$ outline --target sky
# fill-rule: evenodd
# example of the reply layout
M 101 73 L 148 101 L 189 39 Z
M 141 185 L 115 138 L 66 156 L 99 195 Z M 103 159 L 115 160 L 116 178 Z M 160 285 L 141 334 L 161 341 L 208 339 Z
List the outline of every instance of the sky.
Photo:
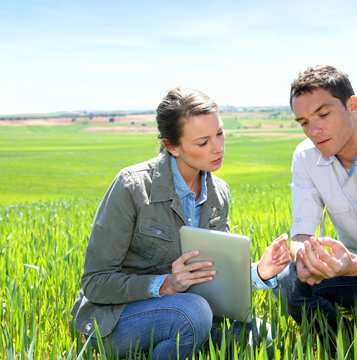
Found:
M 12 1 L 0 0 L 0 114 L 5 114 L 89 110 L 134 110 L 155 109 L 168 89 L 178 86 L 187 86 L 203 91 L 221 105 L 248 106 L 269 106 L 288 105 L 290 84 L 300 71 L 318 64 L 333 65 L 349 74 L 353 86 L 357 87 L 357 0 L 301 0 L 297 1 L 275 0 L 266 1 L 260 0 L 189 0 L 171 1 L 149 0 L 69 0 L 20 0 Z

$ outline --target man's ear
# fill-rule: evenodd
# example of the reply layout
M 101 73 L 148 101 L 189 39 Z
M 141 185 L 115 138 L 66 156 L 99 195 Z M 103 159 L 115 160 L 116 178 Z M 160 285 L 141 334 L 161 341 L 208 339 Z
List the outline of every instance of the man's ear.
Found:
M 357 114 L 357 97 L 354 95 L 352 95 L 347 101 L 347 109 L 351 112 L 349 113 Z
M 165 145 L 166 150 L 172 154 L 173 156 L 178 157 L 180 155 L 178 151 L 177 152 L 177 147 L 176 147 L 171 144 L 170 143 L 167 139 L 164 139 L 162 140 L 164 145 Z

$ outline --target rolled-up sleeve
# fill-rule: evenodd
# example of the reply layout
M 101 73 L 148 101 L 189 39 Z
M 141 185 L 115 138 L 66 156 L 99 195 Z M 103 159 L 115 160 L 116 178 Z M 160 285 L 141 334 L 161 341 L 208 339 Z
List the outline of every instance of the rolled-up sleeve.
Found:
M 293 224 L 290 231 L 290 236 L 292 239 L 295 235 L 302 234 L 313 235 L 321 218 L 324 206 L 321 197 L 309 175 L 307 170 L 304 165 L 302 154 L 295 151 L 294 154 L 292 164 L 292 179 L 291 192 L 293 216 Z
M 165 280 L 169 275 L 167 274 L 163 275 L 159 275 L 152 283 L 150 287 L 150 292 L 153 297 L 162 297 L 159 292 L 161 287 Z
M 277 285 L 277 278 L 275 277 L 266 280 L 262 280 L 258 275 L 257 266 L 259 262 L 254 262 L 251 267 L 252 287 L 253 290 L 264 290 L 272 288 L 275 288 Z

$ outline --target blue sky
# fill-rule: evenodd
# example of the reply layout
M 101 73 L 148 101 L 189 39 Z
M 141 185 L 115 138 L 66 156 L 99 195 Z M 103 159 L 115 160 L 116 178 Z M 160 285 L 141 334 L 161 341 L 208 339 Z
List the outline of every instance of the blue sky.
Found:
M 2 2 L 0 9 L 0 114 L 56 111 L 130 109 L 155 109 L 166 91 L 178 85 L 193 87 L 206 93 L 221 105 L 251 106 L 288 105 L 290 83 L 298 74 L 309 66 L 320 64 L 334 65 L 349 74 L 352 84 L 357 88 L 357 1 L 353 0 L 267 1 L 228 0 L 214 1 L 167 1 L 151 0 L 83 1 L 19 0 Z

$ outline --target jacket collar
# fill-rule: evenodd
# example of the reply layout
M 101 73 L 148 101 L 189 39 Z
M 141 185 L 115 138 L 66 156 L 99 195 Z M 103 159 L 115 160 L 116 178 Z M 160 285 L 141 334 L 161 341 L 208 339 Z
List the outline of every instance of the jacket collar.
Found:
M 151 191 L 151 202 L 161 202 L 165 201 L 172 200 L 177 196 L 174 185 L 173 176 L 171 169 L 170 158 L 170 154 L 166 151 L 162 151 L 157 157 L 153 172 L 153 177 Z M 207 202 L 211 204 L 212 207 L 219 209 L 223 209 L 224 204 L 223 200 L 219 194 L 213 181 L 211 172 L 207 172 Z

